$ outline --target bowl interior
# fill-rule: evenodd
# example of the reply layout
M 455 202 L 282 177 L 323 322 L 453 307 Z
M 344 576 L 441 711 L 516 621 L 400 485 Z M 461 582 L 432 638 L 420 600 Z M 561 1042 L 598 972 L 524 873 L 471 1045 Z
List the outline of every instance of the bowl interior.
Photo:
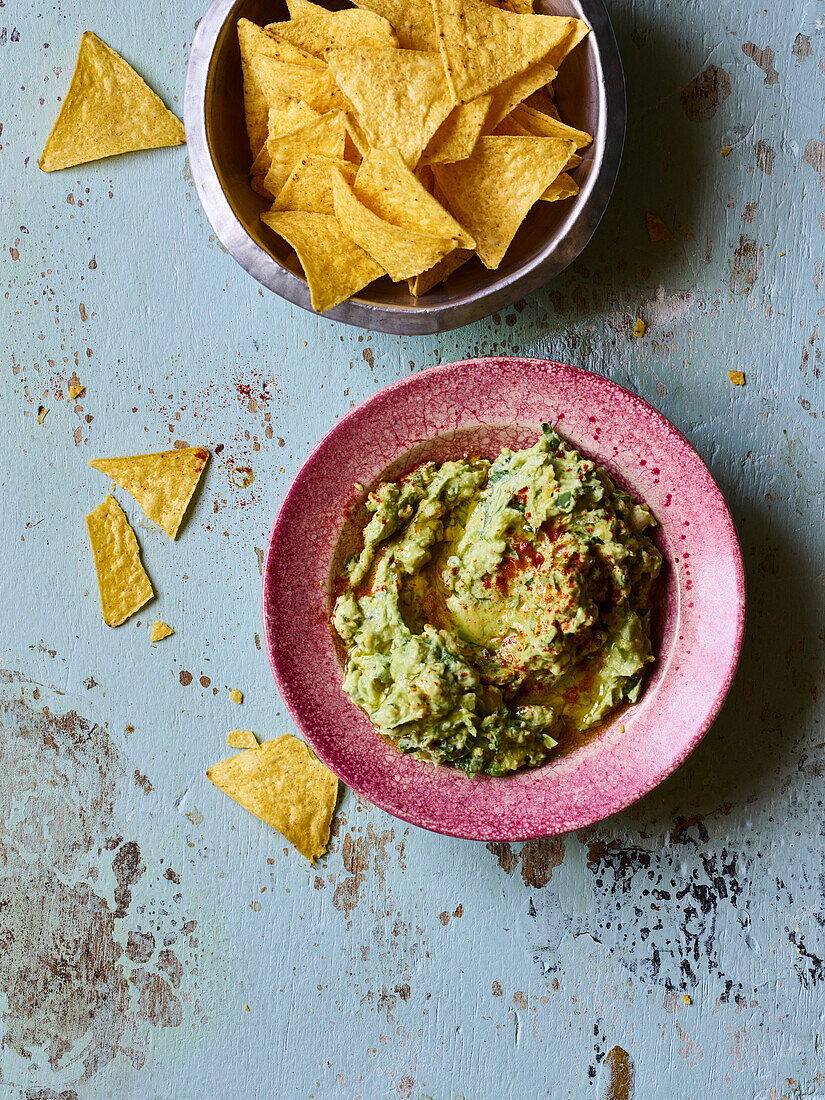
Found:
M 564 249 L 565 235 L 586 202 L 602 161 L 606 125 L 601 60 L 596 40 L 591 34 L 565 61 L 554 84 L 556 99 L 563 120 L 595 136 L 594 141 L 583 153 L 583 163 L 573 172 L 581 190 L 575 198 L 556 203 L 538 202 L 523 223 L 499 269 L 490 273 L 475 257 L 451 277 L 448 283 L 434 288 L 418 300 L 409 293 L 406 282 L 394 283 L 388 278 L 376 281 L 351 300 L 365 305 L 436 309 L 477 293 L 480 285 L 492 287 L 507 282 L 513 275 L 532 266 L 552 248 Z M 289 18 L 285 0 L 239 0 L 231 7 L 218 35 L 207 78 L 205 101 L 206 140 L 219 183 L 235 216 L 255 243 L 275 257 L 277 261 L 303 281 L 300 265 L 288 245 L 260 221 L 260 214 L 271 205 L 251 189 L 249 175 L 251 160 L 244 119 L 241 62 L 236 30 L 237 19 L 246 18 L 261 25 Z M 537 0 L 536 11 L 545 14 L 573 15 L 588 20 L 580 0 Z M 341 0 L 326 0 L 325 6 L 335 9 L 349 6 Z M 575 257 L 578 247 L 565 262 Z

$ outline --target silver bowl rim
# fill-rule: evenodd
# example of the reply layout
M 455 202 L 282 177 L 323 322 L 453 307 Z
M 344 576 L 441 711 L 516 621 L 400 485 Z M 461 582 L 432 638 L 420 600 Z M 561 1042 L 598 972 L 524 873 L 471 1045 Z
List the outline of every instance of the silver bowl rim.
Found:
M 206 94 L 214 52 L 223 27 L 244 0 L 213 0 L 196 29 L 190 54 L 184 96 L 184 118 L 191 172 L 205 213 L 224 249 L 257 281 L 282 298 L 317 316 L 336 320 L 358 327 L 401 335 L 427 335 L 458 328 L 504 309 L 549 282 L 578 257 L 593 235 L 607 207 L 617 177 L 623 151 L 626 123 L 626 96 L 623 66 L 610 19 L 602 0 L 578 0 L 590 27 L 598 77 L 599 120 L 593 146 L 597 162 L 568 212 L 550 236 L 539 254 L 519 269 L 493 281 L 488 285 L 456 295 L 454 301 L 428 306 L 426 299 L 408 304 L 377 304 L 353 298 L 319 315 L 312 308 L 307 284 L 255 241 L 235 213 L 221 185 L 207 137 Z

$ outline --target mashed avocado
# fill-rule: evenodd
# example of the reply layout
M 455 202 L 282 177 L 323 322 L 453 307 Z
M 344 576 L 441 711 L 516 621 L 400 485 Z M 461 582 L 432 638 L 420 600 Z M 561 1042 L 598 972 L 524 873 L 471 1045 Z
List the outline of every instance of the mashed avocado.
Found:
M 363 551 L 346 565 L 343 591 L 335 603 L 332 622 L 347 651 L 344 689 L 400 751 L 434 763 L 497 776 L 546 761 L 565 732 L 586 730 L 600 722 L 618 703 L 637 701 L 646 664 L 652 661 L 650 624 L 652 590 L 662 559 L 645 530 L 656 523 L 647 508 L 616 488 L 605 471 L 573 449 L 547 424 L 536 444 L 521 451 L 504 450 L 493 463 L 481 458 L 423 464 L 399 481 L 383 483 L 367 500 L 372 516 L 364 531 Z

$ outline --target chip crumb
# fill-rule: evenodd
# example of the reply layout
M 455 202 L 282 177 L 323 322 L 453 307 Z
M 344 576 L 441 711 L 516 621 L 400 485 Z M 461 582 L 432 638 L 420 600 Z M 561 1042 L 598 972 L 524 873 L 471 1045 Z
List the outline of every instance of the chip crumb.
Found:
M 248 1005 L 244 1005 L 244 1010 L 248 1012 L 250 1011 L 250 1009 Z
M 74 384 L 69 386 L 68 390 L 69 398 L 75 400 L 84 394 L 86 389 L 85 385 L 79 384 Z
M 641 318 L 637 318 L 634 325 L 633 333 L 635 337 L 640 338 L 644 336 L 647 328 L 646 323 Z
M 255 734 L 253 731 L 236 729 L 230 732 L 227 737 L 227 746 L 239 749 L 250 749 L 259 747 L 259 743 Z
M 693 1003 L 691 998 L 688 994 L 684 994 L 683 997 L 683 1003 L 686 1005 L 690 1005 Z
M 745 376 L 742 371 L 734 370 L 729 370 L 728 373 L 729 379 L 732 384 L 736 386 L 741 386 L 745 385 Z
M 156 621 L 152 626 L 150 638 L 151 643 L 157 642 L 174 634 L 174 630 L 167 624 L 161 621 Z
M 645 224 L 649 238 L 652 242 L 672 240 L 673 234 L 658 214 L 648 213 L 645 218 Z
M 240 705 L 243 701 L 243 693 L 236 688 L 234 688 L 229 691 L 229 696 L 232 701 Z
M 733 152 L 732 147 L 728 146 L 724 146 L 720 151 L 721 158 L 727 157 Z
M 625 728 L 624 724 L 620 724 L 618 728 L 619 733 L 622 734 L 625 732 Z
M 37 420 L 38 424 L 42 424 L 44 421 L 49 411 L 47 407 L 40 405 L 37 412 Z

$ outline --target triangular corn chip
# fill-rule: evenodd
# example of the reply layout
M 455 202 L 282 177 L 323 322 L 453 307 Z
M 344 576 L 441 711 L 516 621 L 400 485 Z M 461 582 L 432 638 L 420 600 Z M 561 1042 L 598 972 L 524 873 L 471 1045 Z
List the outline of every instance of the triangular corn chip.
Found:
M 432 138 L 421 157 L 420 164 L 449 163 L 469 158 L 480 135 L 492 102 L 492 96 L 486 94 L 466 103 L 456 105 Z
M 302 101 L 284 95 L 279 102 L 272 98 L 268 119 L 268 138 L 255 159 L 250 170 L 252 176 L 266 176 L 271 165 L 271 154 L 268 145 L 269 138 L 275 138 L 294 133 L 320 118 L 319 113 Z
M 137 73 L 112 49 L 93 33 L 85 32 L 82 36 L 72 81 L 39 162 L 41 170 L 49 172 L 132 151 L 177 145 L 185 142 L 184 126 Z
M 245 730 L 232 730 L 227 737 L 227 746 L 239 749 L 256 749 L 260 746 L 257 738 L 253 731 Z
M 561 120 L 553 98 L 552 81 L 549 81 L 545 87 L 539 89 L 524 100 L 525 105 L 542 113 L 549 115 L 559 121 Z
M 287 181 L 278 194 L 272 210 L 295 210 L 334 215 L 334 202 L 332 188 L 333 173 L 338 169 L 350 185 L 354 182 L 357 169 L 354 165 L 340 158 L 332 158 L 317 154 L 305 154 L 295 166 Z
M 390 23 L 379 15 L 356 8 L 352 8 L 297 20 L 268 24 L 264 30 L 279 40 L 287 42 L 317 57 L 324 57 L 326 49 L 359 46 L 392 47 L 397 45 L 397 39 Z
M 152 584 L 141 563 L 139 547 L 133 530 L 115 498 L 110 494 L 86 519 L 97 575 L 103 617 L 106 624 L 112 627 L 118 626 L 148 602 L 154 595 Z
M 454 215 L 475 239 L 479 257 L 489 269 L 497 268 L 520 225 L 533 205 L 563 169 L 574 149 L 573 143 L 552 138 L 491 136 L 480 138 L 471 158 L 460 163 L 432 166 L 435 178 Z
M 187 508 L 209 457 L 209 451 L 202 447 L 190 447 L 163 452 L 123 457 L 91 460 L 90 465 L 108 476 L 133 496 L 148 517 L 164 529 L 171 538 L 175 538 Z
M 521 74 L 506 81 L 492 92 L 492 104 L 485 120 L 483 131 L 488 134 L 493 131 L 503 118 L 509 115 L 514 108 L 528 97 L 544 90 L 544 86 L 556 77 L 557 71 L 550 63 L 542 61 L 531 66 Z
M 155 643 L 168 637 L 174 635 L 174 630 L 167 624 L 161 621 L 156 621 L 151 628 L 150 642 Z
M 524 105 L 520 104 L 497 126 L 496 133 L 504 134 L 508 133 L 529 136 L 555 137 L 574 142 L 576 149 L 581 149 L 592 143 L 592 136 L 564 123 L 549 115 Z
M 571 17 L 524 15 L 500 10 L 479 0 L 431 0 L 439 41 L 439 47 L 448 79 L 457 101 L 465 102 L 498 87 L 505 81 L 521 73 L 534 63 L 543 61 L 557 68 L 567 54 L 589 30 L 586 24 Z
M 397 148 L 408 166 L 414 168 L 424 149 L 455 105 L 445 78 L 443 67 L 437 54 L 401 49 L 351 49 L 330 51 L 328 58 L 330 70 L 352 107 L 357 122 L 371 148 Z
M 253 157 L 257 156 L 267 137 L 268 105 L 264 90 L 260 85 L 251 64 L 253 57 L 268 57 L 287 64 L 296 64 L 317 69 L 323 74 L 325 67 L 321 61 L 289 44 L 275 39 L 246 18 L 238 21 L 238 34 L 243 74 L 245 115 L 250 147 Z
M 485 0 L 490 6 L 520 14 L 534 14 L 534 9 L 533 0 Z
M 342 111 L 328 113 L 289 133 L 268 138 L 263 155 L 269 160 L 265 183 L 267 190 L 274 196 L 278 195 L 295 166 L 305 154 L 312 152 L 331 157 L 343 158 L 346 135 L 346 117 Z
M 358 199 L 339 173 L 333 179 L 333 190 L 336 217 L 347 236 L 362 248 L 396 281 L 410 278 L 429 268 L 445 255 L 456 247 L 455 237 L 440 236 L 394 225 L 377 216 Z
M 337 797 L 338 779 L 309 750 L 303 742 L 289 734 L 261 744 L 257 749 L 239 754 L 211 767 L 206 774 L 214 784 L 245 808 L 278 831 L 304 856 L 311 862 L 326 852 L 331 821 Z
M 408 280 L 410 293 L 417 297 L 422 295 L 441 282 L 446 282 L 451 275 L 474 255 L 474 250 L 456 249 L 455 251 L 447 255 L 429 270 L 420 274 L 413 279 Z
M 287 4 L 291 20 L 296 20 L 314 16 L 319 16 L 329 14 L 329 10 L 309 0 L 287 0 Z
M 319 113 L 325 113 L 330 110 L 342 109 L 347 105 L 327 67 L 312 67 L 284 62 L 275 58 L 256 55 L 251 60 L 253 71 L 270 107 L 280 102 L 280 96 L 285 95 L 304 102 Z
M 334 216 L 300 211 L 272 211 L 261 215 L 261 220 L 290 244 L 295 251 L 304 271 L 310 291 L 313 309 L 323 313 L 357 292 L 369 283 L 385 274 L 383 269 L 345 233 Z
M 425 188 L 419 180 L 406 166 L 397 150 L 370 150 L 359 168 L 353 189 L 356 198 L 381 219 L 393 225 L 438 237 L 452 239 L 457 247 L 473 250 L 475 241 Z
M 406 49 L 430 51 L 438 51 L 438 43 L 430 0 L 357 0 L 357 6 L 383 16 L 392 26 L 397 36 L 399 46 Z
M 579 187 L 575 180 L 565 172 L 562 172 L 546 189 L 540 197 L 541 200 L 548 201 L 560 201 L 576 195 L 579 191 Z

